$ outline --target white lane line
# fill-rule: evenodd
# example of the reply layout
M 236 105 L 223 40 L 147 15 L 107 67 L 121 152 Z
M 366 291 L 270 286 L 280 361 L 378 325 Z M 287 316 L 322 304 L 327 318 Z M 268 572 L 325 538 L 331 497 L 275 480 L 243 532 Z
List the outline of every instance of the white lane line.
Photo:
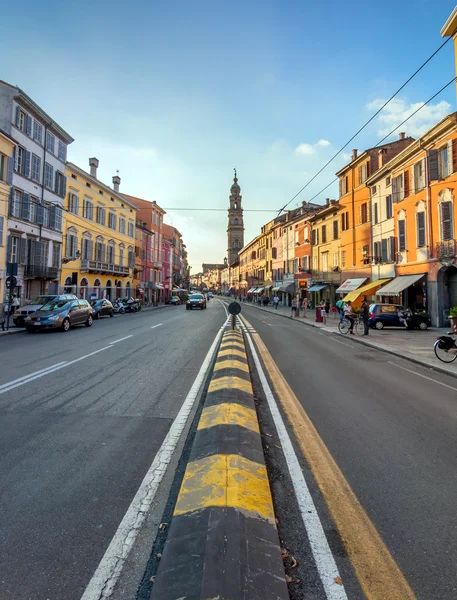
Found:
M 162 323 L 155 325 L 150 328 L 152 329 L 156 328 L 162 325 Z
M 422 374 L 415 371 L 402 366 L 391 361 L 388 361 L 388 365 L 389 364 L 396 366 L 396 367 L 409 372 L 413 374 L 433 382 L 454 391 L 457 391 L 457 388 L 444 383 L 432 378 Z
M 170 462 L 202 385 L 206 378 L 223 331 L 229 320 L 229 318 L 219 330 L 205 358 L 198 374 L 172 425 L 121 522 L 96 570 L 82 596 L 80 600 L 98 600 L 105 599 L 110 597 L 143 523 L 154 500 L 160 484 Z
M 133 337 L 133 334 L 126 336 L 117 340 L 110 342 L 109 345 L 112 345 L 125 340 L 130 338 Z
M 44 373 L 66 363 L 63 361 L 61 362 L 60 362 L 37 371 L 21 377 L 17 379 L 11 381 L 2 385 L 0 385 L 0 390 L 7 387 L 9 388 L 12 385 L 16 383 L 21 382 L 25 383 L 25 380 L 27 380 L 39 374 Z
M 42 377 L 56 371 L 67 367 L 78 362 L 105 350 L 106 350 L 112 347 L 108 346 L 68 362 L 65 362 L 57 366 L 57 365 L 40 373 L 35 374 L 33 377 L 30 377 L 22 381 L 18 381 L 17 383 L 12 382 L 6 387 L 0 389 L 0 395 L 6 392 L 26 384 L 32 381 Z
M 278 435 L 292 481 L 296 497 L 318 571 L 328 600 L 348 600 L 344 586 L 336 583 L 340 578 L 339 571 L 331 551 L 321 522 L 288 433 L 275 399 L 266 377 L 255 346 L 249 334 L 243 324 L 256 367 L 262 386 Z
M 354 346 L 351 345 L 347 343 L 334 339 L 336 340 L 332 340 L 335 342 L 346 346 L 350 348 L 354 349 Z

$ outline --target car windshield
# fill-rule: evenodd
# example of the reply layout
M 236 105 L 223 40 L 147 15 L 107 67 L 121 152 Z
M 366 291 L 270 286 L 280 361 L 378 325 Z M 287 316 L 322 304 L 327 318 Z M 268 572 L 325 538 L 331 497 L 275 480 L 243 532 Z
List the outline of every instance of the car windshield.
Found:
M 52 297 L 46 296 L 36 296 L 31 302 L 32 305 L 44 305 L 44 304 L 52 302 Z
M 190 301 L 191 300 L 200 300 L 204 297 L 200 294 L 193 294 L 189 296 Z
M 95 300 L 97 301 L 92 301 L 91 304 L 93 306 L 100 306 L 102 304 L 102 300 Z
M 61 309 L 66 308 L 70 305 L 71 301 L 67 300 L 56 300 L 47 303 L 38 310 L 41 312 L 47 312 Z

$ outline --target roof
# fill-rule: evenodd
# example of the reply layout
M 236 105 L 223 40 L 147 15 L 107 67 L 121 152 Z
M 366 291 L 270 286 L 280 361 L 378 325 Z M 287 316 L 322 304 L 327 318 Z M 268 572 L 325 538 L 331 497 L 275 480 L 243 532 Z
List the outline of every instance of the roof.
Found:
M 457 27 L 457 5 L 450 15 L 442 28 L 440 33 L 442 37 L 448 37 L 452 36 L 456 33 Z
M 349 163 L 346 164 L 343 168 L 336 172 L 336 176 L 340 176 L 345 172 L 363 159 L 367 158 L 371 154 L 376 151 L 377 152 L 382 149 L 397 144 L 401 142 L 410 141 L 412 144 L 415 140 L 410 135 L 402 139 L 399 139 L 372 147 L 365 150 L 353 160 Z
M 168 235 L 172 237 L 173 237 L 176 233 L 178 237 L 182 238 L 182 234 L 176 228 L 171 225 L 164 223 L 163 224 L 163 234 L 164 236 Z
M 126 198 L 139 209 L 148 208 L 153 208 L 157 210 L 162 215 L 166 214 L 166 211 L 159 206 L 156 201 L 151 201 L 143 199 L 133 196 L 125 194 L 121 194 Z

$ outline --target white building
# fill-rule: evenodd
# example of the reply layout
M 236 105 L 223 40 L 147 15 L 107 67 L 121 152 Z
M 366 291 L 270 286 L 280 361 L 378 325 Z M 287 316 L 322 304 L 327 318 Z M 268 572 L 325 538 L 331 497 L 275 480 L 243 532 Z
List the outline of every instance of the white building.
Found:
M 65 167 L 68 145 L 73 141 L 72 137 L 62 128 L 24 92 L 19 88 L 0 80 L 0 128 L 10 135 L 18 144 L 15 152 L 13 182 L 10 197 L 9 208 L 7 261 L 18 264 L 18 287 L 15 291 L 23 300 L 30 299 L 41 293 L 52 293 L 57 291 L 60 277 L 62 238 L 62 208 L 66 192 L 66 182 Z

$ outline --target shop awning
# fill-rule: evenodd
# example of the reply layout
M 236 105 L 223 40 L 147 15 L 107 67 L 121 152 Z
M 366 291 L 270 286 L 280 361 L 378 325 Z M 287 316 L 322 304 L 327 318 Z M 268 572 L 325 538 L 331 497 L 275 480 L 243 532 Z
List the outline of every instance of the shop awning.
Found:
M 279 289 L 280 292 L 294 294 L 295 292 L 295 282 L 284 285 L 282 285 Z
M 266 285 L 265 287 L 265 291 L 267 291 L 271 289 L 272 287 L 272 285 Z
M 277 287 L 273 287 L 272 290 L 274 292 L 275 292 L 279 291 L 280 287 L 281 286 L 275 286 Z
M 256 288 L 251 287 L 248 291 L 247 293 L 249 294 L 253 293 Z
M 156 283 L 156 288 L 159 289 L 164 289 L 163 285 Z
M 342 285 L 336 290 L 336 293 L 348 293 L 353 291 L 360 287 L 366 280 L 368 278 L 356 278 L 352 279 L 346 279 Z
M 351 301 L 352 302 L 356 300 L 361 294 L 368 295 L 373 294 L 374 292 L 385 284 L 391 280 L 389 279 L 378 279 L 367 284 L 347 294 L 344 298 L 345 302 Z
M 316 285 L 312 286 L 307 290 L 310 292 L 317 292 L 329 286 L 326 284 L 322 284 L 320 285 Z
M 264 288 L 262 287 L 260 287 L 256 289 L 255 292 L 256 293 L 258 294 L 263 292 L 264 290 Z
M 426 273 L 420 273 L 422 274 L 408 275 L 398 276 L 376 292 L 376 295 L 381 296 L 389 296 L 398 295 L 404 290 L 412 285 L 421 279 Z

